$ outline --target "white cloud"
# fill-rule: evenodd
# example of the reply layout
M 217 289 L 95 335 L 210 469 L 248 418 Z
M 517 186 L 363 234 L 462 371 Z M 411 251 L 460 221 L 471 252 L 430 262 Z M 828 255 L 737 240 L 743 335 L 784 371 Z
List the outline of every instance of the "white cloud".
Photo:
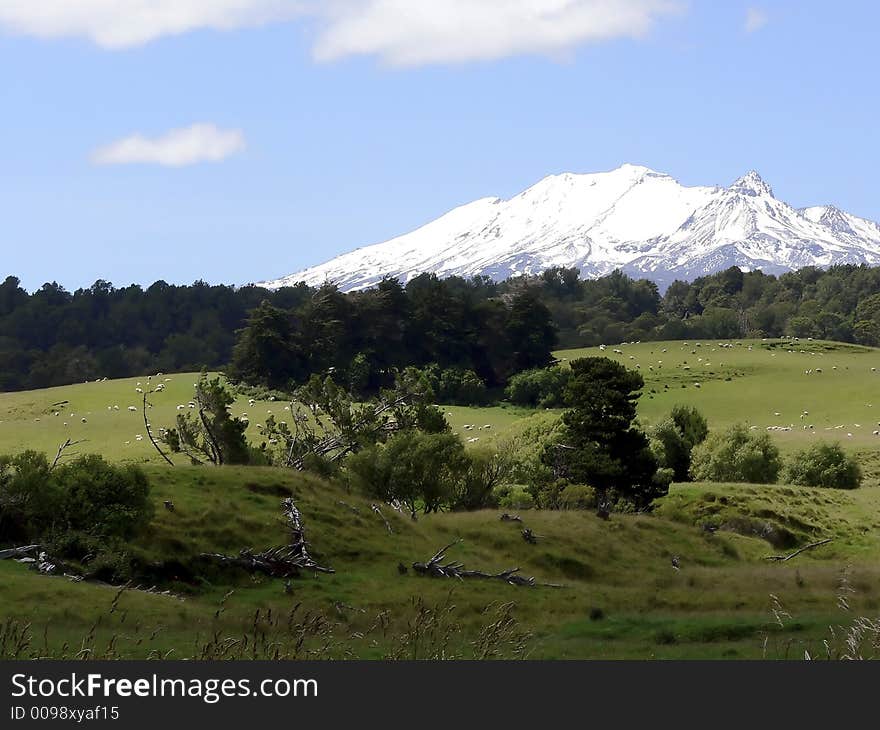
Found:
M 755 32 L 763 28 L 768 23 L 769 18 L 765 11 L 757 8 L 748 8 L 746 13 L 745 28 L 746 32 L 751 33 Z
M 300 18 L 312 19 L 317 33 L 313 52 L 317 60 L 330 61 L 353 55 L 372 55 L 391 65 L 410 65 L 495 59 L 518 54 L 558 54 L 583 44 L 623 37 L 640 37 L 648 33 L 658 19 L 678 10 L 685 0 L 0 0 L 0 30 L 46 38 L 84 37 L 103 47 L 116 49 L 141 45 L 159 38 L 200 29 L 226 30 Z
M 164 36 L 180 34 L 199 29 L 227 30 L 288 19 L 297 15 L 302 4 L 296 0 L 0 0 L 0 26 L 12 32 L 45 38 L 84 37 L 105 48 L 123 48 L 141 45 Z
M 669 0 L 445 0 L 362 0 L 332 4 L 326 15 L 327 24 L 314 46 L 317 60 L 329 61 L 352 55 L 372 55 L 391 65 L 408 66 L 436 63 L 487 60 L 522 54 L 558 54 L 582 44 L 622 37 L 641 37 L 648 32 L 659 17 L 677 11 L 680 4 Z
M 202 162 L 215 162 L 220 161 L 242 150 L 245 145 L 244 135 L 239 130 L 222 130 L 211 124 L 195 124 L 188 127 L 172 130 L 161 136 L 154 138 L 149 138 L 139 134 L 134 134 L 97 149 L 92 155 L 92 161 L 99 165 L 138 164 L 154 164 L 177 167 L 195 164 Z

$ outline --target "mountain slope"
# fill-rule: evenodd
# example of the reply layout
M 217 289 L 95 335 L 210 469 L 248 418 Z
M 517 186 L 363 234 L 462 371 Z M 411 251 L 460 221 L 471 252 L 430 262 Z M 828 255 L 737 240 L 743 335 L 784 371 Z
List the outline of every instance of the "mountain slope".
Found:
M 675 279 L 691 279 L 733 266 L 778 273 L 811 265 L 825 267 L 835 263 L 880 264 L 880 226 L 827 205 L 797 210 L 776 198 L 771 188 L 754 170 L 727 187 L 685 187 L 667 175 L 629 163 L 608 173 L 551 175 L 511 199 L 484 198 L 462 206 L 408 234 L 345 254 L 325 263 L 263 284 L 272 289 L 302 281 L 315 286 L 331 280 L 347 291 L 369 287 L 387 275 L 406 281 L 425 271 L 444 276 L 486 275 L 498 280 L 522 273 L 535 274 L 553 266 L 578 267 L 585 277 L 601 276 L 619 267 L 631 275 L 652 279 L 663 287 Z

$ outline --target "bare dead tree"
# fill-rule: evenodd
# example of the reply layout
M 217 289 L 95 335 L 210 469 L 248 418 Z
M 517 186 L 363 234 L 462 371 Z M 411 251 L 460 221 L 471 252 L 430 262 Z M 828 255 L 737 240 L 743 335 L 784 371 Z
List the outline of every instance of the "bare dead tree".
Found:
M 534 577 L 519 576 L 520 567 L 511 568 L 497 573 L 491 573 L 475 570 L 467 570 L 462 563 L 455 561 L 445 562 L 447 550 L 461 541 L 457 540 L 437 551 L 427 562 L 414 562 L 411 567 L 419 575 L 438 578 L 455 578 L 461 580 L 468 578 L 501 580 L 511 585 L 533 587 L 539 586 L 559 588 L 563 585 L 548 583 L 538 583 Z
M 65 454 L 66 450 L 86 441 L 85 439 L 74 441 L 68 438 L 59 447 L 51 465 L 50 464 L 49 471 L 53 470 L 59 463 L 63 456 L 69 456 L 73 454 Z
M 147 409 L 150 404 L 148 403 L 147 398 L 148 393 L 144 391 L 143 398 L 143 417 L 145 430 L 150 441 L 159 454 L 170 466 L 174 466 L 173 462 L 160 447 L 152 432 L 151 425 L 147 416 Z M 150 395 L 155 392 L 155 390 L 149 390 Z

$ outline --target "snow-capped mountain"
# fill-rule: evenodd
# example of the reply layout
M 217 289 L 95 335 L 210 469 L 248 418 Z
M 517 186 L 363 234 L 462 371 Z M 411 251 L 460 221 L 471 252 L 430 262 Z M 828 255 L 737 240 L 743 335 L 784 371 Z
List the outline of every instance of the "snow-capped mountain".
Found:
M 457 208 L 414 231 L 389 241 L 361 248 L 321 264 L 261 285 L 276 288 L 302 281 L 315 286 L 331 280 L 345 290 L 363 289 L 390 275 L 405 282 L 423 272 L 460 276 L 487 275 L 498 280 L 522 273 L 536 274 L 552 266 L 578 267 L 584 277 L 598 277 L 618 268 L 636 277 L 653 279 L 663 288 L 676 279 L 688 280 L 736 265 L 746 270 L 760 269 L 768 273 L 779 273 L 811 265 L 825 267 L 837 263 L 880 264 L 880 225 L 828 206 L 797 209 L 775 198 L 771 187 L 753 170 L 727 187 L 685 187 L 669 176 L 644 167 L 626 164 L 613 171 L 593 174 L 564 174 L 549 176 L 511 199 L 483 198 Z

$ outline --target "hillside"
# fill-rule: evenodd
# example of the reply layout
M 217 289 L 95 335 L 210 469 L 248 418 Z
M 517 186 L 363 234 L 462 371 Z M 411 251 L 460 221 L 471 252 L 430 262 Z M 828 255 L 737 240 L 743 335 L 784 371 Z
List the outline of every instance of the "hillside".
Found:
M 835 606 L 841 568 L 850 562 L 854 611 L 878 606 L 877 487 L 846 494 L 775 486 L 699 485 L 676 486 L 655 515 L 615 515 L 608 523 L 586 512 L 523 512 L 525 523 L 542 537 L 535 546 L 521 540 L 518 524 L 500 522 L 498 510 L 427 516 L 414 523 L 387 508 L 383 510 L 394 531 L 389 533 L 365 500 L 316 479 L 285 471 L 255 468 L 149 468 L 157 510 L 152 526 L 130 549 L 154 570 L 156 582 L 176 595 L 159 595 L 40 576 L 11 561 L 0 562 L 4 598 L 0 619 L 29 623 L 33 639 L 28 651 L 43 655 L 74 654 L 84 642 L 99 656 L 266 656 L 266 645 L 289 648 L 301 635 L 318 656 L 412 654 L 414 644 L 404 636 L 414 630 L 418 601 L 438 613 L 420 615 L 425 633 L 421 651 L 448 641 L 446 652 L 471 657 L 478 632 L 492 622 L 499 606 L 514 601 L 518 630 L 533 634 L 527 643 L 532 657 L 759 657 L 768 634 L 770 656 L 782 656 L 788 641 L 818 645 L 829 623 L 847 621 Z M 200 580 L 187 577 L 198 552 L 233 552 L 246 545 L 258 548 L 283 542 L 278 500 L 291 493 L 302 511 L 314 555 L 337 572 L 295 580 L 288 595 L 281 581 L 199 568 Z M 399 574 L 397 566 L 429 558 L 439 547 L 461 539 L 448 555 L 470 567 L 494 572 L 520 566 L 523 574 L 566 587 L 516 587 L 497 581 L 431 579 Z M 768 525 L 801 541 L 834 534 L 835 542 L 785 563 L 767 563 L 763 556 L 788 551 L 748 532 Z M 774 627 L 770 594 L 778 596 L 793 617 L 784 631 Z M 10 650 L 10 637 L 21 623 L 0 627 L 0 655 Z M 714 534 L 700 526 L 714 515 L 725 526 Z M 292 627 L 285 628 L 292 606 L 299 604 Z M 174 513 L 160 507 L 166 498 L 174 499 Z M 298 625 L 310 615 L 312 630 Z M 672 556 L 677 556 L 681 570 L 672 568 Z
M 319 265 L 261 284 L 271 289 L 303 282 L 316 287 L 330 280 L 345 290 L 365 289 L 389 275 L 405 282 L 427 271 L 442 276 L 487 276 L 497 281 L 519 274 L 538 274 L 551 267 L 577 268 L 585 278 L 596 278 L 618 268 L 635 277 L 652 279 L 664 289 L 676 279 L 689 280 L 735 266 L 776 274 L 809 266 L 825 267 L 841 263 L 880 264 L 880 225 L 826 205 L 799 210 L 776 198 L 770 185 L 753 170 L 726 187 L 684 186 L 669 176 L 642 166 L 627 164 L 606 173 L 552 175 L 510 199 L 483 198 L 457 208 L 414 231 L 388 241 L 360 248 Z
M 647 383 L 639 404 L 640 417 L 646 424 L 658 421 L 677 403 L 694 404 L 706 415 L 711 428 L 721 428 L 740 421 L 761 430 L 774 427 L 770 433 L 784 450 L 814 439 L 840 440 L 848 449 L 880 448 L 880 439 L 872 433 L 880 428 L 880 401 L 873 403 L 871 395 L 880 383 L 880 350 L 852 345 L 804 340 L 740 340 L 734 341 L 657 342 L 560 351 L 554 354 L 564 362 L 582 356 L 605 355 L 641 372 Z M 81 442 L 80 451 L 96 451 L 114 460 L 162 463 L 145 436 L 140 388 L 150 385 L 145 376 L 0 395 L 0 454 L 34 447 L 52 455 L 66 438 Z M 533 411 L 504 405 L 487 408 L 443 407 L 453 430 L 462 434 L 464 424 L 491 425 L 490 432 L 477 435 L 483 440 L 498 436 Z M 198 374 L 180 373 L 160 377 L 166 390 L 151 397 L 150 421 L 155 427 L 173 424 L 180 406 L 187 406 Z M 282 421 L 288 405 L 278 401 L 257 401 L 252 405 L 241 395 L 232 410 L 234 416 L 249 415 L 248 437 L 259 444 L 258 425 L 271 415 Z
M 151 527 L 128 547 L 145 580 L 174 595 L 160 595 L 40 576 L 11 561 L 0 561 L 0 578 L 5 598 L 0 618 L 13 621 L 0 631 L 0 655 L 8 652 L 27 623 L 31 638 L 20 651 L 52 655 L 70 654 L 84 642 L 99 656 L 265 656 L 270 644 L 286 656 L 298 642 L 321 656 L 412 655 L 415 626 L 456 656 L 473 656 L 476 638 L 507 626 L 501 654 L 515 653 L 517 631 L 533 634 L 527 643 L 535 657 L 761 657 L 767 635 L 769 656 L 780 655 L 805 642 L 814 653 L 830 624 L 848 621 L 835 605 L 843 568 L 850 565 L 853 610 L 873 611 L 878 604 L 880 542 L 877 416 L 869 399 L 880 373 L 880 351 L 826 342 L 771 341 L 646 343 L 557 353 L 562 361 L 602 353 L 642 372 L 647 382 L 639 408 L 643 423 L 656 422 L 676 403 L 692 403 L 705 413 L 713 430 L 742 420 L 770 433 L 785 451 L 817 439 L 838 440 L 859 456 L 866 474 L 865 486 L 853 493 L 772 485 L 675 484 L 652 515 L 615 515 L 606 523 L 590 512 L 525 511 L 524 522 L 540 538 L 535 546 L 522 540 L 519 524 L 499 521 L 501 510 L 421 516 L 417 523 L 383 506 L 391 533 L 363 498 L 312 476 L 271 468 L 163 466 L 144 438 L 138 378 L 0 395 L 0 454 L 34 447 L 53 454 L 64 437 L 80 441 L 77 451 L 102 453 L 111 460 L 146 463 L 156 510 Z M 274 547 L 285 540 L 278 503 L 292 495 L 303 514 L 313 555 L 337 572 L 294 581 L 289 595 L 282 583 L 206 564 L 198 555 Z M 566 587 L 518 587 L 494 580 L 435 580 L 397 571 L 457 540 L 447 558 L 490 573 L 520 566 L 522 575 Z M 480 433 L 481 441 L 503 440 L 507 431 L 536 412 L 507 405 L 489 408 L 444 407 L 455 432 L 467 424 L 493 427 Z M 160 376 L 166 391 L 152 396 L 151 422 L 170 423 L 191 394 L 195 373 Z M 232 411 L 251 416 L 251 438 L 258 439 L 255 422 L 271 412 L 282 418 L 284 403 L 238 399 Z M 829 537 L 834 541 L 784 564 L 763 559 Z M 776 626 L 770 612 L 774 594 L 794 617 Z M 498 611 L 512 610 L 520 628 L 498 623 Z M 289 629 L 287 612 L 299 605 Z

